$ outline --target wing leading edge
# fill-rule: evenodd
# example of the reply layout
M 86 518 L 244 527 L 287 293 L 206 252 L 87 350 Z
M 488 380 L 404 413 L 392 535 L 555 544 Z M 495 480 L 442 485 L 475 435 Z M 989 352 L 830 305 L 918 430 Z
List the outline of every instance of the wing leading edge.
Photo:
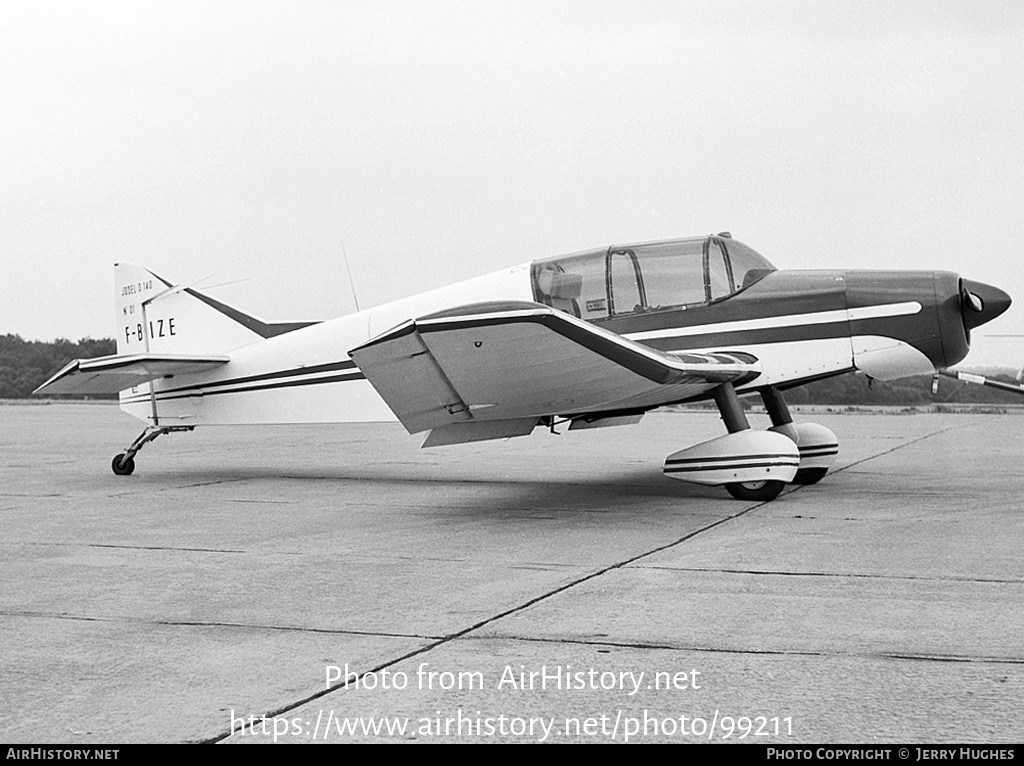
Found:
M 352 350 L 349 354 L 410 433 L 434 429 L 424 446 L 528 434 L 542 417 L 638 411 L 697 396 L 726 382 L 743 383 L 761 373 L 758 361 L 747 354 L 727 353 L 670 355 L 651 348 L 541 304 L 522 302 L 473 304 L 406 322 Z
M 72 361 L 35 390 L 33 394 L 93 394 L 114 393 L 159 378 L 204 372 L 229 362 L 228 356 L 211 356 L 207 357 L 159 354 L 137 354 L 133 355 L 117 355 Z

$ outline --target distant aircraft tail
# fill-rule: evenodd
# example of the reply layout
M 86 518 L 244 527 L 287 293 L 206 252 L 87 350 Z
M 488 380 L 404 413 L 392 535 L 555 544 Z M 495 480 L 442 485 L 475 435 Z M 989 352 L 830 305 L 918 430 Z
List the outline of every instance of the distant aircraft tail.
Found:
M 143 267 L 130 263 L 117 263 L 115 267 L 115 294 L 118 355 L 149 353 L 203 355 L 208 354 L 222 354 L 243 346 L 313 324 L 309 322 L 268 323 L 221 302 L 187 285 L 174 285 Z

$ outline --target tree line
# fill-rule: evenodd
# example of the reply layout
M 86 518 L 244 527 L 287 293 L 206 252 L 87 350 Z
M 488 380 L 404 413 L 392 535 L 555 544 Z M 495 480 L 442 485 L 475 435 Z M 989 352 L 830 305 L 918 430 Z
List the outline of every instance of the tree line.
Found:
M 848 373 L 797 387 L 785 392 L 789 404 L 862 405 L 924 405 L 933 403 L 1024 404 L 1024 396 L 941 377 L 938 392 L 932 395 L 932 375 L 915 376 L 887 382 L 871 380 L 861 373 Z M 16 335 L 1 335 L 0 340 L 0 399 L 13 399 L 29 397 L 35 389 L 67 363 L 75 358 L 91 358 L 116 354 L 116 342 L 112 339 L 97 339 L 85 338 L 75 341 L 60 339 L 51 342 L 27 341 Z M 1004 374 L 991 377 L 1013 383 L 1013 376 Z M 117 398 L 113 396 L 91 398 Z
M 117 353 L 114 339 L 99 339 L 83 338 L 76 342 L 66 339 L 60 339 L 50 342 L 26 341 L 18 335 L 0 335 L 0 399 L 12 399 L 29 397 L 35 389 L 71 360 L 79 358 L 93 358 Z M 117 398 L 115 396 L 98 398 Z

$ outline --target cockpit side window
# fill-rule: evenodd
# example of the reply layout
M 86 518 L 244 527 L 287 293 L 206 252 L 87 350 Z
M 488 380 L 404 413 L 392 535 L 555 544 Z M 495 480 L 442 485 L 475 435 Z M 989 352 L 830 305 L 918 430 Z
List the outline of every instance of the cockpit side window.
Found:
M 640 311 L 655 311 L 667 308 L 701 304 L 706 302 L 702 242 L 698 240 L 641 245 L 633 248 L 639 263 L 646 291 L 644 304 L 636 308 Z
M 537 262 L 533 266 L 533 287 L 536 301 L 586 320 L 602 319 L 608 316 L 608 302 L 605 263 L 607 249 L 593 252 Z

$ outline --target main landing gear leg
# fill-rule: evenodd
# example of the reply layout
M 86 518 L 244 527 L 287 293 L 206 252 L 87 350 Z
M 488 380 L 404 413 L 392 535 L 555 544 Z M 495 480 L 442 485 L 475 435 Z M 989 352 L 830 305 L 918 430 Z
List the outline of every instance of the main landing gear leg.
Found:
M 732 383 L 727 383 L 713 390 L 713 397 L 728 432 L 732 434 L 750 430 L 750 425 Z M 786 482 L 775 480 L 760 480 L 756 481 L 725 483 L 726 490 L 736 499 L 752 501 L 771 501 L 780 494 Z
M 782 394 L 775 386 L 760 389 L 761 397 L 773 425 L 770 430 L 784 434 L 797 444 L 800 456 L 800 467 L 793 479 L 793 483 L 808 485 L 816 483 L 822 479 L 833 464 L 838 453 L 838 441 L 836 436 L 829 428 L 813 423 L 795 424 Z
M 685 481 L 708 486 L 724 486 L 734 498 L 749 501 L 764 502 L 774 499 L 794 476 L 800 462 L 796 444 L 783 434 L 751 429 L 732 383 L 725 383 L 711 392 L 729 434 L 693 446 L 673 454 L 666 459 L 664 471 L 670 477 Z
M 112 459 L 111 468 L 116 475 L 131 475 L 135 469 L 134 456 L 147 444 L 161 435 L 174 432 L 194 430 L 194 426 L 167 426 L 153 425 L 146 428 L 124 452 L 117 455 Z
M 750 426 L 732 383 L 726 383 L 713 390 L 712 394 L 719 411 L 729 433 L 736 433 L 750 429 Z

